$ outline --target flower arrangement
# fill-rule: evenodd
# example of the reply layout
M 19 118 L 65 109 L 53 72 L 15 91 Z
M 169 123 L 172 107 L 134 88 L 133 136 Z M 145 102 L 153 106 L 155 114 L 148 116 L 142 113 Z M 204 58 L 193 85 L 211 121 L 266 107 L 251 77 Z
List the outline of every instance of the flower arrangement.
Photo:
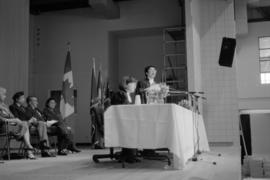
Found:
M 147 104 L 160 104 L 164 103 L 164 97 L 165 99 L 168 95 L 169 90 L 169 86 L 168 86 L 164 83 L 160 83 L 158 84 L 154 84 L 152 85 L 148 88 L 146 90 Z

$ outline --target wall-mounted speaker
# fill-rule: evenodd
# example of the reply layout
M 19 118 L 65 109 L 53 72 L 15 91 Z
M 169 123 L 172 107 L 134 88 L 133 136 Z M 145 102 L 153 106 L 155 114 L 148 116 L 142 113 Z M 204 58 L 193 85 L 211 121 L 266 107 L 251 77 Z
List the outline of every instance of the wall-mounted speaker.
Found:
M 223 37 L 222 42 L 220 54 L 219 59 L 219 65 L 221 66 L 232 67 L 233 61 L 236 45 L 236 39 L 234 38 Z

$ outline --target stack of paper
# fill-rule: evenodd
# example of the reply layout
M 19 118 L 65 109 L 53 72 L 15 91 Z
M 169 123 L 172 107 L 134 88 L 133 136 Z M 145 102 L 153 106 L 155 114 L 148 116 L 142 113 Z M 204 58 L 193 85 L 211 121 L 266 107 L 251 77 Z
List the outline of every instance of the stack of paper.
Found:
M 270 159 L 264 159 L 263 163 L 264 175 L 265 177 L 270 178 Z
M 250 172 L 251 177 L 258 178 L 264 177 L 263 162 L 263 158 L 259 157 L 252 157 L 249 162 Z
M 49 120 L 51 121 L 46 121 L 47 127 L 50 127 L 54 124 L 58 122 L 59 121 L 53 120 Z
M 243 170 L 243 175 L 246 177 L 250 176 L 250 171 L 249 162 L 251 158 L 250 156 L 245 156 L 243 161 L 243 165 L 242 172 Z

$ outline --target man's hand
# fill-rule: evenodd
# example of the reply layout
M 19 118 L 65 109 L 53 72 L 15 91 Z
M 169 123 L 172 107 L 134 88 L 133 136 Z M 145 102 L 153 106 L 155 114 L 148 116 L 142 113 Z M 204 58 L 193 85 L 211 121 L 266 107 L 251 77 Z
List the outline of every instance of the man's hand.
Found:
M 31 123 L 36 123 L 37 121 L 38 120 L 34 117 L 33 117 L 29 120 L 29 123 L 33 124 Z

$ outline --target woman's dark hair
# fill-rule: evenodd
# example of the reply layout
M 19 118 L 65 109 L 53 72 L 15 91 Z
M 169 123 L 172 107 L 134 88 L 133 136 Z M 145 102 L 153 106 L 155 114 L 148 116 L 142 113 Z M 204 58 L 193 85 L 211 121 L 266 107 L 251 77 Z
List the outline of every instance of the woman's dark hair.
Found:
M 137 81 L 134 77 L 130 76 L 124 76 L 122 79 L 120 86 L 121 88 L 126 89 L 128 84 L 131 83 L 136 83 Z
M 17 101 L 20 97 L 24 95 L 24 92 L 22 91 L 15 93 L 12 98 L 15 104 L 16 101 L 17 103 Z
M 56 103 L 56 99 L 52 97 L 51 97 L 47 99 L 45 104 L 45 108 L 46 106 L 48 109 L 50 101 L 54 100 Z
M 151 68 L 155 68 L 156 70 L 156 67 L 152 65 L 148 65 L 150 66 L 146 66 L 144 69 L 145 76 L 147 76 L 147 74 L 146 74 L 149 70 Z

